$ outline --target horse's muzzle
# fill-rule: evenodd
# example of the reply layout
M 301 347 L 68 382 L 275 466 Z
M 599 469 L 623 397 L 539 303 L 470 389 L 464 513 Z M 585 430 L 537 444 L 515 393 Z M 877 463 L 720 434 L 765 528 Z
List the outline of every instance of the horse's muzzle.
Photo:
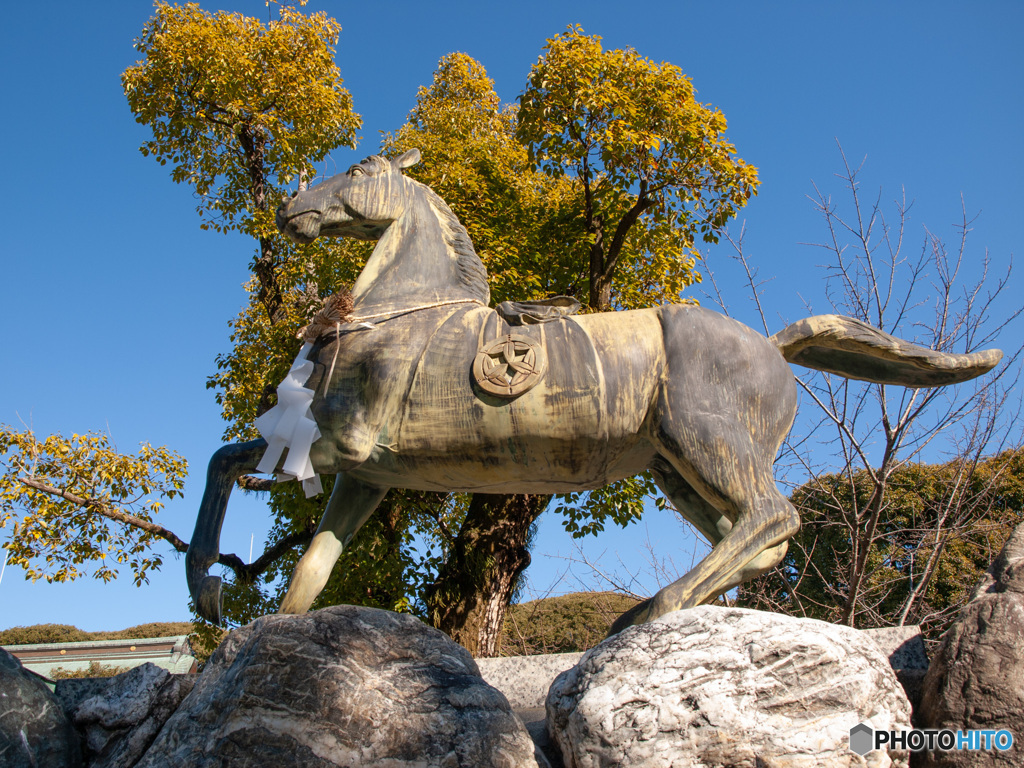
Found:
M 316 211 L 307 211 L 297 214 L 289 215 L 285 204 L 278 208 L 275 217 L 276 225 L 283 234 L 299 244 L 306 244 L 315 240 L 320 233 L 321 214 Z

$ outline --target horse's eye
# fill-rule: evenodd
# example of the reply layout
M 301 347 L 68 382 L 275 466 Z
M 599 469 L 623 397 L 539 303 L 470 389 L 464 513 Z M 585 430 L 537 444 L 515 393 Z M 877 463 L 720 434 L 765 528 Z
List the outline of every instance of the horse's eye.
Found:
M 350 168 L 348 172 L 350 176 L 365 175 L 365 171 L 360 165 L 355 165 Z

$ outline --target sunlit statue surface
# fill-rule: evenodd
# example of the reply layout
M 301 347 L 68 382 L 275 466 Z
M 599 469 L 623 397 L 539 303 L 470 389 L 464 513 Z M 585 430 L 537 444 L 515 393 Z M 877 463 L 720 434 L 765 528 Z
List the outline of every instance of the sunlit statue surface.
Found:
M 491 493 L 554 493 L 593 489 L 649 469 L 669 500 L 714 546 L 695 568 L 619 619 L 615 629 L 709 601 L 780 562 L 800 522 L 796 510 L 778 490 L 772 475 L 773 460 L 794 419 L 797 399 L 790 362 L 856 379 L 915 387 L 938 386 L 964 381 L 990 370 L 1002 357 L 996 349 L 962 356 L 940 353 L 904 342 L 853 319 L 832 315 L 810 317 L 768 338 L 731 319 L 698 306 L 671 305 L 641 310 L 574 315 L 576 303 L 565 298 L 490 308 L 486 271 L 461 223 L 433 190 L 401 173 L 420 159 L 415 149 L 394 160 L 373 156 L 310 190 L 296 193 L 277 210 L 278 228 L 301 244 L 325 236 L 379 240 L 352 291 L 350 311 L 305 345 L 279 405 L 260 429 L 271 438 L 224 446 L 213 457 L 185 569 L 197 612 L 211 621 L 220 621 L 220 579 L 206 574 L 218 557 L 220 532 L 230 491 L 237 478 L 258 468 L 298 477 L 314 492 L 317 473 L 336 473 L 337 481 L 316 535 L 295 569 L 280 611 L 304 613 L 324 586 L 338 557 L 390 488 Z

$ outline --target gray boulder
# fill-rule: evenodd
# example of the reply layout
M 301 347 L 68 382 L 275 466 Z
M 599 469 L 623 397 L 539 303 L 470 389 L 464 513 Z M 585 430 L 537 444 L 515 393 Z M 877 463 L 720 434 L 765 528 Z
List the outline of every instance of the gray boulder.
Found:
M 65 714 L 71 719 L 74 711 L 84 700 L 104 693 L 116 680 L 116 676 L 111 677 L 71 678 L 56 680 L 54 693 L 60 703 Z
M 81 765 L 81 753 L 77 736 L 55 696 L 40 678 L 25 670 L 19 660 L 0 647 L 0 764 L 6 768 L 76 768 Z
M 578 665 L 557 677 L 546 702 L 550 735 L 559 745 L 566 768 L 595 768 L 607 766 L 707 768 L 802 768 L 907 765 L 907 753 L 874 751 L 862 757 L 849 750 L 850 727 L 862 722 L 875 729 L 910 729 L 910 705 L 885 656 L 860 631 L 823 622 L 748 610 L 703 606 L 666 615 L 652 623 L 631 627 L 586 653 Z
M 469 652 L 413 617 L 369 608 L 337 606 L 301 616 L 267 616 L 229 634 L 210 660 L 191 693 L 168 721 L 138 766 L 152 768 L 178 765 L 196 768 L 264 766 L 314 768 L 372 766 L 383 768 L 536 767 L 532 740 L 502 694 L 484 682 Z
M 582 652 L 484 658 L 475 659 L 485 681 L 502 692 L 514 710 L 539 708 L 543 708 L 550 685 L 557 675 L 577 664 L 582 656 Z
M 74 725 L 84 737 L 86 755 L 89 768 L 124 768 L 134 765 L 152 743 L 162 727 L 195 684 L 195 675 L 175 675 L 149 662 L 110 679 L 98 693 L 76 702 L 70 712 Z
M 1007 730 L 1024 743 L 1024 528 L 1023 524 L 1015 530 L 944 638 L 935 654 L 924 681 L 918 721 L 923 728 L 962 730 Z M 1022 765 L 1024 744 L 1015 744 L 1010 750 L 955 751 L 922 753 L 915 758 L 915 765 L 948 768 L 975 766 Z

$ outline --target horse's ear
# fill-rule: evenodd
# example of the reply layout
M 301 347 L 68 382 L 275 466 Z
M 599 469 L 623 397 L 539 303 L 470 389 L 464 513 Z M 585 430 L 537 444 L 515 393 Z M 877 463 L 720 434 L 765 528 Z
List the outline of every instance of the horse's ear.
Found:
M 392 161 L 392 165 L 396 168 L 401 170 L 415 165 L 421 161 L 421 154 L 419 149 L 414 148 L 407 151 L 397 158 Z

